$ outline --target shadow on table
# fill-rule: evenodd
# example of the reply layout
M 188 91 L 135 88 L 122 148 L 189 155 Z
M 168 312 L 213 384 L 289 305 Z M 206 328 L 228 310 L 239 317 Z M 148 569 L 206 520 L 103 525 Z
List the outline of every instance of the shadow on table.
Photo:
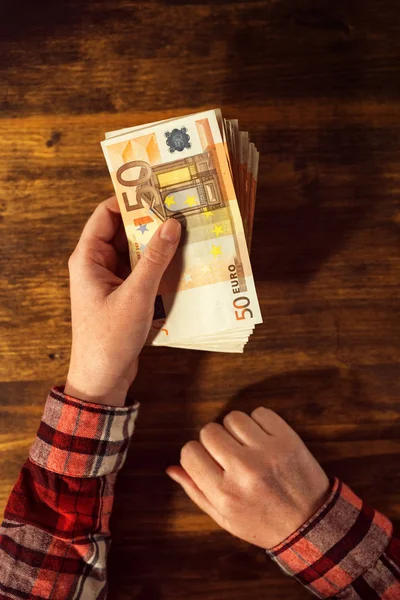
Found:
M 235 409 L 249 414 L 260 405 L 273 410 L 288 422 L 310 448 L 314 455 L 324 466 L 329 476 L 337 476 L 345 481 L 370 503 L 390 516 L 394 506 L 390 499 L 396 493 L 392 483 L 398 479 L 398 452 L 396 443 L 400 436 L 400 420 L 393 417 L 393 410 L 397 406 L 399 389 L 396 364 L 372 369 L 340 369 L 335 367 L 315 370 L 289 372 L 263 380 L 241 390 L 221 412 L 216 420 L 221 423 L 225 415 Z M 386 450 L 382 451 L 379 446 L 383 443 Z
M 323 441 L 327 439 L 327 435 L 332 435 L 332 439 L 337 439 L 337 431 L 330 434 L 325 431 L 318 432 L 318 427 L 332 425 L 336 425 L 339 431 L 340 425 L 355 424 L 363 421 L 364 414 L 360 414 L 361 407 L 371 406 L 368 390 L 357 370 L 349 369 L 342 370 L 336 367 L 311 370 L 297 370 L 266 378 L 241 390 L 228 404 L 218 416 L 220 422 L 229 411 L 240 410 L 249 413 L 259 406 L 264 406 L 277 412 L 308 441 L 319 440 Z M 341 439 L 345 439 L 345 431 L 340 431 Z M 310 439 L 307 433 L 310 429 L 314 429 Z
M 143 349 L 139 374 L 132 388 L 133 394 L 141 403 L 136 429 L 124 468 L 119 476 L 111 525 L 113 542 L 109 563 L 110 582 L 110 597 L 140 600 L 159 600 L 162 575 L 158 573 L 168 561 L 168 548 L 171 544 L 171 535 L 167 533 L 168 519 L 173 516 L 172 498 L 176 495 L 176 484 L 170 480 L 164 471 L 167 466 L 179 463 L 181 446 L 195 436 L 192 418 L 192 407 L 197 398 L 197 374 L 205 355 L 200 352 L 152 347 Z M 124 595 L 129 583 L 129 592 Z
M 67 28 L 79 19 L 79 13 L 69 0 L 35 0 L 35 3 L 28 0 L 3 0 L 0 5 L 0 31 L 2 38 L 12 37 L 14 39 L 21 37 L 24 38 L 39 35 L 43 36 L 54 34 L 55 29 L 60 27 Z
M 293 169 L 290 182 L 277 180 L 273 173 L 268 177 L 268 160 L 274 152 L 274 141 L 283 131 L 265 132 L 265 139 L 261 143 L 261 176 L 254 228 L 252 263 L 257 279 L 305 284 L 314 277 L 331 256 L 341 251 L 355 230 L 360 229 L 377 201 L 386 202 L 384 192 L 387 185 L 381 166 L 374 156 L 374 146 L 378 143 L 394 146 L 394 140 L 377 138 L 372 130 L 349 124 L 342 124 L 320 134 L 318 143 L 327 149 L 331 144 L 335 163 L 324 164 L 324 156 L 315 157 L 315 163 L 309 154 L 318 154 L 317 149 L 295 150 L 296 144 L 293 138 Z M 328 170 L 332 171 L 332 181 L 324 174 Z M 358 275 L 357 268 L 354 264 L 354 276 Z M 349 158 L 350 147 L 353 157 Z M 279 149 L 275 153 L 279 158 Z
M 224 100 L 228 106 L 235 100 L 245 107 L 260 107 L 260 126 L 253 120 L 250 125 L 246 123 L 246 110 L 227 116 L 238 117 L 243 128 L 247 128 L 261 153 L 252 258 L 253 268 L 258 280 L 293 281 L 306 284 L 334 254 L 341 250 L 355 230 L 360 229 L 377 201 L 384 202 L 388 182 L 382 171 L 384 162 L 399 152 L 398 132 L 388 127 L 379 127 L 367 118 L 367 108 L 361 107 L 370 85 L 373 99 L 384 90 L 385 98 L 398 97 L 399 73 L 390 78 L 382 69 L 369 78 L 364 45 L 355 43 L 356 27 L 361 16 L 359 3 L 354 1 L 323 2 L 283 0 L 278 2 L 255 6 L 239 20 L 229 47 L 229 61 L 235 67 L 229 71 L 224 91 Z M 264 118 L 262 112 L 280 115 L 280 105 L 287 120 Z M 361 105 L 359 115 L 352 106 L 352 101 Z

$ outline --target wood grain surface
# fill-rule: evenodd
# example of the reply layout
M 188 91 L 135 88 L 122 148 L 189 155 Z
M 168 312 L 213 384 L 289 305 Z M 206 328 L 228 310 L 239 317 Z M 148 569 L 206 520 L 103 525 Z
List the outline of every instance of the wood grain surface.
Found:
M 237 117 L 250 132 L 262 155 L 252 259 L 264 319 L 242 357 L 153 348 L 144 350 L 134 395 L 143 403 L 128 461 L 119 479 L 112 527 L 114 539 L 109 568 L 111 600 L 195 600 L 302 599 L 309 595 L 268 561 L 264 552 L 229 536 L 198 510 L 162 471 L 178 459 L 181 444 L 197 435 L 202 425 L 235 407 L 248 412 L 260 404 L 276 409 L 304 438 L 329 473 L 343 478 L 363 499 L 400 522 L 400 337 L 399 314 L 400 242 L 400 26 L 397 1 L 366 2 L 362 0 L 177 1 L 82 0 L 3 0 L 0 9 L 0 329 L 0 453 L 0 503 L 2 509 L 34 437 L 48 388 L 65 380 L 71 338 L 67 262 L 84 224 L 97 203 L 113 192 L 99 144 L 105 131 L 220 106 L 227 117 Z

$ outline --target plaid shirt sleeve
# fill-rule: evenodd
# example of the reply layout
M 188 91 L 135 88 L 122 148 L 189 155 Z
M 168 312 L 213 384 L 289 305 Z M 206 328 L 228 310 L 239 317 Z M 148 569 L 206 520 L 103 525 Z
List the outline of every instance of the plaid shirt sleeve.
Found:
M 62 388 L 53 388 L 49 394 L 37 436 L 9 499 L 0 531 L 0 599 L 27 600 L 89 600 L 106 598 L 106 560 L 110 541 L 109 520 L 112 508 L 114 485 L 118 471 L 124 463 L 138 410 L 138 405 L 124 408 L 109 407 L 81 401 L 64 394 Z
M 37 437 L 10 497 L 0 531 L 0 599 L 29 600 L 104 600 L 106 596 L 106 560 L 110 542 L 109 519 L 111 513 L 116 475 L 124 462 L 139 407 L 115 408 L 83 402 L 64 394 L 62 388 L 53 388 L 49 395 Z M 268 553 L 286 573 L 293 576 L 318 597 L 345 600 L 400 600 L 400 539 L 393 532 L 392 524 L 386 517 L 368 507 L 344 484 L 335 479 L 328 501 L 316 514 L 296 532 Z
M 400 537 L 394 533 L 392 524 L 385 516 L 370 508 L 344 484 L 335 478 L 332 485 L 330 496 L 322 508 L 304 525 L 278 546 L 267 552 L 274 561 L 289 575 L 293 576 L 303 585 L 320 598 L 332 598 L 343 600 L 400 600 Z

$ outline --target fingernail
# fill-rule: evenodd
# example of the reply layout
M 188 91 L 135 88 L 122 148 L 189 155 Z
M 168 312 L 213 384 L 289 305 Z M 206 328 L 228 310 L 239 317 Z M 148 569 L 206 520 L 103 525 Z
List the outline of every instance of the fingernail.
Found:
M 161 227 L 160 234 L 161 239 L 170 243 L 175 244 L 180 236 L 181 228 L 179 221 L 173 218 L 169 218 Z

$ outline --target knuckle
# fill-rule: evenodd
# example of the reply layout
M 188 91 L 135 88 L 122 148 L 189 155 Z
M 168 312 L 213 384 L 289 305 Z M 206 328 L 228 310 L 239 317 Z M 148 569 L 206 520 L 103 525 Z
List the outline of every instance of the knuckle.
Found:
M 108 207 L 110 203 L 110 201 L 113 197 L 111 195 L 111 197 L 104 200 L 100 202 L 96 208 L 96 210 L 100 210 L 105 207 Z
M 68 266 L 70 270 L 74 271 L 81 267 L 86 261 L 90 255 L 89 250 L 87 246 L 84 242 L 80 241 L 74 250 L 70 257 L 68 261 Z
M 207 432 L 212 431 L 216 429 L 217 425 L 215 422 L 209 422 L 201 428 L 201 431 L 205 432 L 206 430 Z
M 197 443 L 193 440 L 191 440 L 184 445 L 181 450 L 181 460 L 186 458 L 192 454 L 195 449 Z
M 234 424 L 241 420 L 244 415 L 246 414 L 241 411 L 235 410 L 229 413 L 224 417 L 223 422 L 225 424 Z
M 70 271 L 74 269 L 77 262 L 78 255 L 77 248 L 72 252 L 68 260 L 68 267 Z
M 262 406 L 259 406 L 251 412 L 251 416 L 267 416 L 275 413 L 272 410 Z
M 152 265 L 159 267 L 164 265 L 167 257 L 163 251 L 155 247 L 151 247 L 149 246 L 146 250 L 145 256 L 147 261 Z
M 93 214 L 101 213 L 104 209 L 108 207 L 110 202 L 110 199 L 106 199 L 98 203 L 93 212 Z
M 200 437 L 208 436 L 216 434 L 219 430 L 219 426 L 218 424 L 214 422 L 210 422 L 203 426 L 200 431 Z

